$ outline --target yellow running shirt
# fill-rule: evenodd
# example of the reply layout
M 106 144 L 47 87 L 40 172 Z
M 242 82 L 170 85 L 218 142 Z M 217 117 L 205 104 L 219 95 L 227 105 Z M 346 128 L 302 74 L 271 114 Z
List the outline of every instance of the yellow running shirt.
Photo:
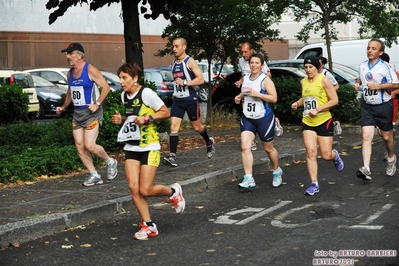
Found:
M 329 120 L 332 116 L 329 110 L 325 111 L 319 112 L 316 116 L 312 117 L 308 115 L 309 111 L 325 104 L 329 101 L 328 95 L 322 85 L 322 81 L 325 75 L 319 74 L 317 78 L 311 84 L 306 76 L 302 82 L 302 97 L 304 101 L 304 109 L 302 122 L 309 126 L 315 127 L 320 125 Z

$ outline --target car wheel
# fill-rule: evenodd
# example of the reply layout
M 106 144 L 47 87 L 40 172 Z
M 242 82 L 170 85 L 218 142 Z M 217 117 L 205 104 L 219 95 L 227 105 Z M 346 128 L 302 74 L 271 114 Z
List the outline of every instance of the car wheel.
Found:
M 40 105 L 39 112 L 38 110 L 35 117 L 38 119 L 40 119 L 44 118 L 45 114 L 45 111 L 44 106 L 41 102 L 39 105 Z
M 208 90 L 207 88 L 202 87 L 198 92 L 198 96 L 200 101 L 205 102 L 209 101 L 208 100 L 209 95 Z

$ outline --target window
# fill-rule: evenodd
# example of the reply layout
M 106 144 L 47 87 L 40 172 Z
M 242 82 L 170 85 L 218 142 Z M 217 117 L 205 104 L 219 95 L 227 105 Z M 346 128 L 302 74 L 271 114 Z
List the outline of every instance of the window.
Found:
M 312 55 L 318 57 L 322 56 L 322 48 L 318 47 L 320 48 L 314 48 L 306 50 L 299 55 L 297 59 L 305 59 L 307 57 Z

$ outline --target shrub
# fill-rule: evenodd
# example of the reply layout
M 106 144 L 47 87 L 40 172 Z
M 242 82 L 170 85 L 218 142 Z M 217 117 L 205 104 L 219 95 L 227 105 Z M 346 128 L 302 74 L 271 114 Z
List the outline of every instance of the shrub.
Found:
M 279 77 L 277 78 L 273 78 L 278 95 L 278 100 L 276 104 L 274 104 L 273 109 L 276 115 L 283 123 L 300 124 L 302 120 L 303 107 L 295 111 L 291 109 L 291 104 L 298 100 L 301 96 L 301 92 L 300 79 L 292 78 L 283 78 Z M 330 110 L 334 120 L 338 120 L 342 123 L 353 124 L 358 124 L 360 119 L 360 105 L 356 99 L 356 93 L 351 85 L 344 85 L 339 88 L 337 92 L 339 100 L 339 104 Z M 348 115 L 349 112 L 352 115 Z
M 3 84 L 0 84 L 0 124 L 8 124 L 13 122 L 22 120 L 23 121 L 28 121 L 29 105 L 29 96 L 23 92 L 23 88 L 21 86 L 14 84 L 7 85 Z

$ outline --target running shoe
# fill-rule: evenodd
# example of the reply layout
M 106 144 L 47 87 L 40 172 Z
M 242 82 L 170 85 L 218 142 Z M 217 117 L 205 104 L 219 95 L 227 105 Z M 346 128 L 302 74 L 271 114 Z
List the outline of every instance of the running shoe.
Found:
M 107 168 L 107 178 L 110 180 L 114 179 L 116 177 L 117 173 L 117 167 L 118 163 L 116 159 L 110 158 L 108 163 L 106 164 Z
M 279 187 L 282 183 L 282 176 L 283 172 L 281 168 L 279 166 L 278 169 L 274 170 L 273 173 L 273 181 L 272 183 L 273 187 Z
M 388 163 L 386 170 L 386 174 L 389 176 L 393 176 L 395 174 L 396 170 L 396 155 L 394 155 L 394 158 L 392 162 L 389 162 L 389 158 L 387 161 L 387 165 Z
M 342 133 L 342 129 L 339 121 L 333 121 L 333 126 L 334 124 L 333 130 L 336 136 L 337 135 L 341 135 Z
M 213 137 L 208 138 L 210 139 L 212 143 L 211 145 L 207 145 L 207 157 L 210 158 L 212 157 L 215 152 L 215 146 L 214 148 L 215 141 Z
M 163 164 L 169 166 L 173 167 L 177 167 L 178 166 L 177 163 L 176 156 L 172 154 L 169 154 L 169 155 L 163 158 Z
M 312 183 L 310 187 L 306 190 L 304 194 L 310 196 L 312 196 L 319 193 L 319 186 L 318 186 L 314 183 Z
M 83 183 L 84 186 L 92 186 L 96 184 L 103 184 L 103 180 L 102 180 L 100 175 L 98 174 L 94 174 L 96 175 L 92 175 L 86 179 Z
M 244 176 L 243 181 L 237 186 L 240 188 L 244 188 L 246 189 L 255 187 L 256 185 L 253 177 L 250 177 Z
M 333 151 L 336 155 L 336 159 L 333 161 L 335 166 L 336 170 L 340 172 L 344 169 L 344 163 L 342 159 L 341 159 L 339 154 L 337 150 L 335 149 L 333 149 Z
M 257 145 L 255 141 L 254 141 L 251 146 L 251 150 L 253 151 L 257 150 Z
M 279 137 L 283 135 L 283 129 L 280 123 L 279 117 L 278 119 L 276 116 L 275 121 L 275 133 L 277 137 Z
M 356 172 L 356 176 L 359 178 L 363 179 L 364 181 L 368 181 L 372 180 L 371 175 L 370 169 L 369 171 L 365 166 L 363 166 Z
M 158 235 L 158 231 L 155 223 L 152 223 L 152 226 L 148 226 L 145 222 L 141 222 L 140 225 L 141 229 L 137 232 L 134 235 L 134 239 L 141 240 L 141 239 L 145 239 L 149 237 L 154 237 Z
M 388 161 L 388 154 L 386 151 L 384 154 L 383 161 Z
M 179 214 L 183 213 L 185 208 L 185 201 L 182 194 L 182 189 L 180 185 L 181 184 L 176 183 L 171 186 L 175 191 L 175 192 L 170 198 L 169 196 L 168 202 L 170 202 L 174 205 L 176 213 Z

